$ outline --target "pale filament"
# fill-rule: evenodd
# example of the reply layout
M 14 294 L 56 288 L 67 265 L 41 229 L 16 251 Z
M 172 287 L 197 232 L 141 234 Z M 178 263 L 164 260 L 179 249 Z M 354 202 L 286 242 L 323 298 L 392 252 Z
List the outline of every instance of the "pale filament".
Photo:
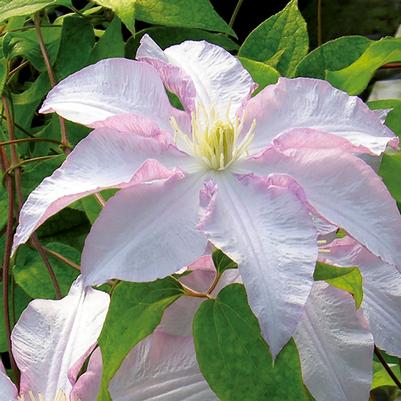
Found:
M 68 400 L 66 395 L 63 390 L 58 390 L 54 398 L 50 400 L 46 400 L 43 395 L 43 394 L 38 393 L 36 397 L 32 391 L 30 391 L 22 395 L 18 396 L 18 399 L 15 401 L 66 401 Z
M 256 123 L 254 119 L 247 132 L 238 144 L 244 125 L 245 115 L 240 120 L 237 116 L 230 120 L 230 105 L 228 106 L 225 117 L 221 120 L 214 106 L 208 112 L 200 102 L 195 112 L 191 113 L 192 136 L 182 131 L 174 117 L 170 119 L 171 125 L 175 132 L 175 142 L 182 141 L 189 152 L 193 157 L 199 157 L 210 168 L 216 170 L 223 170 L 242 157 L 247 155 L 248 148 L 254 137 Z

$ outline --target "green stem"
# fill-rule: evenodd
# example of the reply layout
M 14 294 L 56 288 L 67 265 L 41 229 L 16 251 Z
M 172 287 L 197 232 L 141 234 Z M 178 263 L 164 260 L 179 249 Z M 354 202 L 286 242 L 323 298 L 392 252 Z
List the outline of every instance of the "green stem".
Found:
M 238 0 L 238 1 L 231 17 L 229 22 L 229 26 L 232 28 L 234 24 L 240 9 L 242 5 L 244 0 Z

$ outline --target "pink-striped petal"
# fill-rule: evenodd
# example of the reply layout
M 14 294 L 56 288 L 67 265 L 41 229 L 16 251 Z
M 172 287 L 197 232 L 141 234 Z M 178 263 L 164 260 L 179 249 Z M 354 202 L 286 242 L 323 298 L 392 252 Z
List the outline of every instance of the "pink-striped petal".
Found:
M 217 188 L 207 188 L 210 201 L 206 206 L 200 226 L 211 242 L 238 263 L 240 273 L 247 291 L 250 306 L 260 322 L 263 335 L 269 343 L 271 352 L 275 357 L 292 335 L 303 312 L 303 308 L 313 283 L 313 273 L 317 257 L 317 233 L 304 202 L 289 188 L 272 185 L 273 181 L 259 179 L 254 177 L 242 177 L 241 183 L 234 176 L 222 177 L 216 176 Z
M 7 375 L 1 360 L 0 361 L 0 401 L 11 401 L 17 399 L 18 394 L 17 389 L 13 382 L 11 380 Z
M 90 357 L 87 369 L 79 378 L 73 387 L 70 396 L 70 401 L 93 401 L 97 400 L 99 390 L 102 376 L 102 358 L 100 348 L 96 348 Z
M 176 401 L 180 400 L 191 401 L 218 401 L 217 397 L 211 390 L 200 372 L 196 358 L 192 337 L 174 336 L 156 331 L 140 343 L 131 351 L 110 383 L 109 390 L 113 401 L 130 401 L 134 400 L 153 401 Z
M 382 120 L 382 115 L 370 110 L 362 100 L 354 96 L 349 96 L 345 93 L 333 87 L 327 82 L 322 80 L 306 78 L 298 78 L 294 79 L 280 78 L 278 83 L 267 87 L 247 103 L 245 110 L 245 117 L 249 125 L 256 118 L 256 134 L 249 151 L 256 153 L 269 145 L 276 136 L 296 128 L 311 128 L 344 137 L 356 146 L 363 148 L 375 154 L 379 154 L 383 152 L 388 144 L 397 147 L 398 139 L 392 131 L 385 126 Z
M 187 265 L 204 253 L 207 242 L 203 234 L 196 229 L 199 200 L 199 193 L 203 180 L 203 174 L 191 175 L 184 178 L 182 174 L 177 174 L 166 181 L 157 181 L 146 184 L 139 184 L 122 190 L 108 201 L 88 235 L 82 256 L 81 267 L 86 286 L 101 284 L 112 278 L 130 281 L 151 281 L 174 273 L 181 268 Z
M 101 330 L 107 311 L 109 303 L 109 297 L 106 293 L 84 287 L 80 276 L 73 284 L 69 293 L 65 298 L 56 301 L 50 300 L 35 300 L 31 302 L 18 321 L 12 333 L 12 345 L 14 357 L 21 372 L 21 395 L 31 390 L 34 394 L 42 394 L 46 400 L 53 400 L 58 390 L 63 390 L 68 396 L 71 390 L 71 385 L 68 375 L 69 371 L 80 358 L 96 342 Z
M 333 241 L 327 248 L 330 252 L 326 255 L 329 262 L 337 265 L 348 266 L 359 266 L 363 279 L 363 298 L 362 309 L 369 322 L 370 329 L 373 335 L 374 340 L 378 347 L 384 350 L 389 354 L 401 357 L 401 340 L 400 336 L 401 330 L 401 275 L 394 266 L 385 263 L 371 253 L 365 248 L 349 237 L 343 238 L 345 239 Z
M 381 180 L 368 165 L 343 147 L 338 147 L 338 140 L 335 136 L 314 131 L 295 130 L 275 140 L 273 146 L 266 150 L 261 156 L 244 161 L 240 167 L 244 170 L 252 171 L 257 174 L 264 175 L 279 173 L 287 174 L 294 178 L 303 189 L 307 200 L 322 216 L 333 224 L 344 229 L 373 253 L 389 263 L 397 266 L 401 271 L 401 217 L 397 208 L 396 203 Z M 302 146 L 290 146 L 292 140 L 287 140 L 287 136 L 304 136 L 309 139 L 304 141 Z M 333 147 L 329 146 L 332 140 Z
M 160 128 L 170 130 L 169 118 L 173 113 L 162 83 L 156 70 L 148 64 L 121 58 L 110 58 L 86 67 L 61 81 L 49 93 L 40 110 L 41 113 L 55 112 L 67 119 L 79 123 L 90 126 L 111 116 L 129 113 L 148 118 L 156 122 Z
M 361 311 L 355 311 L 354 301 L 349 294 L 323 283 L 315 283 L 306 305 L 304 315 L 294 336 L 300 355 L 303 378 L 304 382 L 316 401 L 368 401 L 369 393 L 372 376 L 372 366 L 373 340 Z
M 148 35 L 144 35 L 141 40 L 141 44 L 137 52 L 137 58 L 151 64 L 158 70 L 163 81 L 169 90 L 177 94 L 185 107 L 189 111 L 194 111 L 197 103 L 201 103 L 208 113 L 213 107 L 220 118 L 224 118 L 228 115 L 233 118 L 240 106 L 247 100 L 254 89 L 255 85 L 250 75 L 236 58 L 222 48 L 204 41 L 186 41 L 178 45 L 172 46 L 162 51 L 159 47 Z
M 180 166 L 184 168 L 187 161 L 191 163 L 191 159 L 171 145 L 163 143 L 157 138 L 144 138 L 133 133 L 131 135 L 108 128 L 100 128 L 95 130 L 77 145 L 62 166 L 46 179 L 30 194 L 21 211 L 19 219 L 19 224 L 14 239 L 13 250 L 28 240 L 33 231 L 37 229 L 43 222 L 63 208 L 76 200 L 106 188 L 123 188 L 142 181 L 161 178 L 168 178 L 172 173 L 153 159 L 157 159 L 169 167 Z

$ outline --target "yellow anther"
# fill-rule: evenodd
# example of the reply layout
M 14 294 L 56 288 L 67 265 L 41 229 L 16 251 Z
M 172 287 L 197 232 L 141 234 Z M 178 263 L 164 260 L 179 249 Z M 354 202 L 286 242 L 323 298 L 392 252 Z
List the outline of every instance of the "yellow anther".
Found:
M 253 121 L 248 131 L 245 135 L 240 135 L 244 125 L 244 117 L 240 120 L 236 117 L 231 122 L 229 118 L 229 105 L 224 122 L 219 118 L 216 109 L 213 107 L 207 112 L 202 104 L 198 104 L 197 111 L 191 114 L 192 135 L 188 135 L 182 131 L 173 116 L 171 119 L 171 125 L 175 132 L 175 141 L 177 145 L 200 159 L 210 168 L 214 170 L 223 170 L 242 157 L 247 154 L 248 148 L 253 139 L 255 130 L 255 121 Z M 238 144 L 242 136 L 242 141 Z

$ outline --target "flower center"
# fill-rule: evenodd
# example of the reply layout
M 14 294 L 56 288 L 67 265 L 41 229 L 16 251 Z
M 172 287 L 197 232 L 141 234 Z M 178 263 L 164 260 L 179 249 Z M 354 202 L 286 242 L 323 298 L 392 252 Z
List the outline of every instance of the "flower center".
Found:
M 28 393 L 18 396 L 18 399 L 15 401 L 46 401 L 43 395 L 39 393 L 36 397 L 33 392 L 29 391 Z M 54 400 L 49 400 L 52 401 L 68 401 L 66 394 L 61 390 L 58 390 L 54 398 Z
M 180 143 L 184 145 L 185 150 L 195 157 L 199 157 L 208 167 L 214 170 L 224 170 L 234 162 L 242 157 L 247 155 L 248 148 L 253 139 L 255 131 L 255 121 L 253 121 L 247 133 L 242 135 L 242 131 L 244 124 L 244 118 L 240 119 L 235 116 L 234 121 L 230 121 L 228 109 L 225 119 L 219 118 L 214 107 L 209 114 L 201 107 L 197 107 L 196 112 L 192 113 L 192 138 L 181 130 L 175 118 L 171 116 L 171 124 L 175 132 L 175 140 L 176 144 Z

